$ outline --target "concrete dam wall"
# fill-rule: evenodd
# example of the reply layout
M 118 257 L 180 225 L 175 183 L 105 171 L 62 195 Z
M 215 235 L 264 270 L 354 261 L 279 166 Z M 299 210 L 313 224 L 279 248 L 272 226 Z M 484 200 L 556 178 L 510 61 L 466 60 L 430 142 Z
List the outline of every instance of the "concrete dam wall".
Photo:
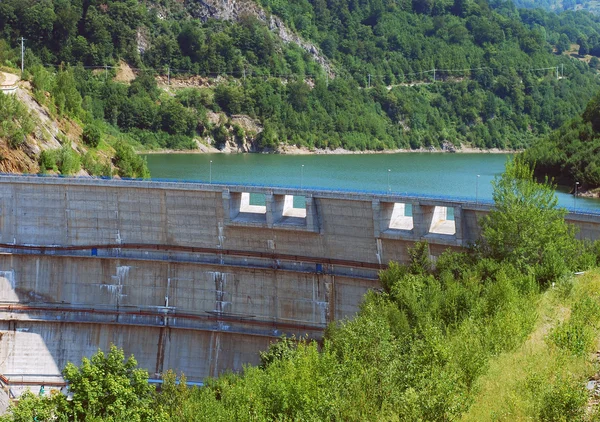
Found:
M 283 334 L 320 339 L 328 322 L 354 316 L 366 291 L 378 288 L 377 273 L 391 260 L 407 262 L 407 248 L 418 240 L 427 239 L 434 258 L 448 248 L 461 248 L 479 236 L 478 219 L 489 211 L 488 205 L 442 201 L 388 195 L 186 183 L 0 176 L 0 381 L 15 395 L 28 386 L 63 386 L 60 371 L 69 360 L 75 363 L 112 343 L 123 348 L 157 379 L 167 368 L 182 372 L 193 382 L 258 361 L 258 353 Z M 569 220 L 581 228 L 580 236 L 595 239 L 600 236 L 600 217 L 569 214 Z

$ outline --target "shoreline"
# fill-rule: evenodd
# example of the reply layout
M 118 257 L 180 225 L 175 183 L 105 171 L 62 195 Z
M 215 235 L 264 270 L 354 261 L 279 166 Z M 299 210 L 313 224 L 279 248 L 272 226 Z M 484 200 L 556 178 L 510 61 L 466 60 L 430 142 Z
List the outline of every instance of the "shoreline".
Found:
M 402 149 L 375 151 L 374 150 L 358 151 L 354 151 L 338 148 L 334 150 L 326 149 L 310 149 L 305 147 L 289 146 L 281 146 L 280 150 L 259 152 L 255 151 L 240 151 L 220 150 L 216 148 L 203 146 L 205 147 L 201 149 L 185 150 L 159 149 L 161 150 L 147 150 L 135 151 L 140 155 L 167 154 L 262 154 L 285 155 L 346 155 L 377 154 L 393 154 L 416 153 L 438 153 L 451 154 L 455 153 L 460 154 L 516 154 L 522 152 L 522 150 L 504 150 L 496 148 L 488 149 L 483 149 L 464 146 L 453 151 L 446 151 L 439 149 L 429 149 L 421 148 L 416 150 L 408 149 Z

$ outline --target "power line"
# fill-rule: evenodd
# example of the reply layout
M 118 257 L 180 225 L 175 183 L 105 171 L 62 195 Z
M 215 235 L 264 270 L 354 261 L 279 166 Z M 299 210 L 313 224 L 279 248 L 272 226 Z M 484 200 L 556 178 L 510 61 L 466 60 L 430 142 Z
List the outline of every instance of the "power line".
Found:
M 511 70 L 519 73 L 545 71 L 551 70 L 555 71 L 558 79 L 559 71 L 559 66 L 532 68 L 522 68 L 505 66 L 493 67 L 485 66 L 481 67 L 456 69 L 444 69 L 436 68 L 407 73 L 391 74 L 367 74 L 367 88 L 373 88 L 373 78 L 377 79 L 386 78 L 391 76 L 400 81 L 414 82 L 416 83 L 425 81 L 424 75 L 431 74 L 434 82 L 448 82 L 443 80 L 443 74 L 469 73 L 470 74 L 477 71 L 489 71 L 493 76 L 503 71 Z M 172 77 L 172 72 L 208 78 L 214 78 L 230 76 L 238 76 L 244 79 L 248 77 L 261 78 L 277 78 L 286 79 L 303 78 L 314 79 L 323 74 L 309 74 L 283 73 L 269 72 L 265 74 L 253 74 L 247 71 L 245 67 L 241 70 L 225 72 L 206 71 L 204 72 L 193 72 L 192 69 L 185 69 L 168 67 L 166 75 L 164 73 L 165 68 L 136 68 L 128 67 L 131 71 L 140 73 L 143 72 L 153 72 L 161 76 L 166 76 L 170 85 Z M 120 69 L 120 66 L 86 66 L 77 65 L 87 69 L 102 69 L 106 72 L 110 69 Z M 560 75 L 564 78 L 564 64 L 560 64 Z M 44 66 L 60 68 L 60 65 L 50 64 L 44 64 Z M 344 79 L 354 79 L 351 75 L 339 76 Z M 410 77 L 420 75 L 422 78 L 415 79 Z

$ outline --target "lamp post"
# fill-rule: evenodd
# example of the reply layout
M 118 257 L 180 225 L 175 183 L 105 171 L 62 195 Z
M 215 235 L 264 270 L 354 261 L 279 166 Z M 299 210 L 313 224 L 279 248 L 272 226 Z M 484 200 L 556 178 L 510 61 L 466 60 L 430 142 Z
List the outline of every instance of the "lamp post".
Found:
M 209 167 L 209 184 L 212 184 L 212 160 L 210 160 Z
M 391 169 L 388 169 L 388 176 L 387 180 L 388 188 L 388 192 L 392 191 L 391 190 L 390 181 L 390 175 Z
M 301 181 L 300 188 L 303 189 L 303 174 L 304 164 L 302 164 L 301 167 Z
M 577 180 L 575 183 L 574 201 L 574 208 L 576 208 L 576 199 L 578 192 L 578 187 L 579 183 Z
M 478 186 L 480 175 L 477 175 L 476 182 L 476 204 L 478 204 Z

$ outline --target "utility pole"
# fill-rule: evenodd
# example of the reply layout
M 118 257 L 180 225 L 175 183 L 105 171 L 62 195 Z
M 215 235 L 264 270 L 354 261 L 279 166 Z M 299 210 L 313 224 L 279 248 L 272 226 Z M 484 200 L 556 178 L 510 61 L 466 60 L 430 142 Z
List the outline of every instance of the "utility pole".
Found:
M 557 65 L 556 70 L 556 77 L 558 81 L 559 78 L 559 68 Z
M 107 64 L 105 64 L 105 82 L 107 81 L 107 77 L 108 69 Z
M 388 189 L 387 189 L 389 193 L 391 190 L 390 181 L 390 177 L 391 169 L 388 169 L 388 181 L 387 179 L 388 185 Z
M 168 80 L 168 84 L 170 87 L 170 67 L 168 67 L 167 72 Z
M 371 86 L 371 74 L 368 74 L 368 88 L 372 87 Z
M 21 43 L 21 77 L 23 76 L 24 70 L 24 50 L 25 52 L 24 46 L 24 42 L 26 39 L 25 40 L 22 36 L 20 39 Z
M 436 80 L 436 70 L 434 66 L 433 71 L 433 82 L 437 81 Z
M 561 77 L 564 77 L 564 64 L 561 64 Z

